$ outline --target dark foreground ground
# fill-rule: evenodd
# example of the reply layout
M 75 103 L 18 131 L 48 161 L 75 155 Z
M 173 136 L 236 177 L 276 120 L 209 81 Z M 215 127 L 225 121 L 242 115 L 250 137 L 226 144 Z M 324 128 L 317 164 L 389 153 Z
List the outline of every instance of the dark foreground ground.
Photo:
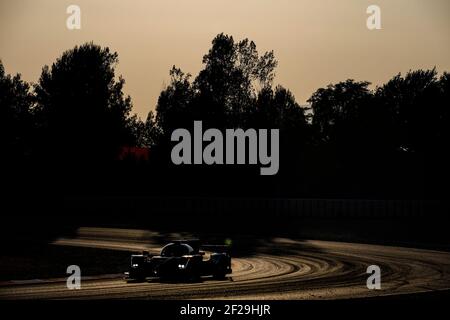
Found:
M 444 217 L 434 217 L 430 219 L 420 217 L 415 219 L 398 217 L 389 219 L 385 218 L 301 218 L 303 219 L 279 217 L 255 219 L 222 216 L 215 218 L 182 216 L 171 217 L 158 216 L 156 220 L 150 213 L 148 215 L 124 214 L 120 216 L 116 214 L 78 215 L 76 219 L 63 215 L 46 215 L 39 217 L 28 215 L 24 217 L 7 215 L 0 229 L 0 281 L 43 278 L 64 277 L 67 265 L 80 263 L 84 265 L 84 275 L 114 274 L 123 272 L 128 266 L 130 252 L 96 248 L 69 246 L 57 246 L 50 244 L 60 238 L 75 238 L 80 226 L 153 230 L 152 234 L 143 239 L 139 239 L 127 236 L 127 241 L 137 240 L 162 246 L 170 240 L 179 237 L 196 237 L 205 242 L 221 244 L 232 239 L 234 257 L 251 257 L 262 243 L 270 243 L 273 238 L 281 237 L 299 240 L 304 239 L 362 243 L 419 248 L 444 251 L 450 251 L 450 236 L 448 220 Z
M 83 266 L 83 276 L 90 276 L 106 274 L 117 274 L 122 273 L 128 268 L 130 253 L 125 251 L 111 250 L 95 248 L 67 246 L 62 246 L 40 243 L 30 243 L 27 245 L 23 245 L 20 251 L 13 247 L 2 252 L 0 259 L 0 282 L 12 280 L 31 280 L 36 279 L 59 278 L 67 277 L 66 270 L 68 265 L 78 265 Z
M 20 252 L 9 251 L 9 255 L 3 259 L 2 271 L 9 276 L 0 283 L 0 299 L 149 299 L 153 300 L 166 299 L 228 299 L 321 300 L 395 296 L 431 292 L 436 296 L 450 289 L 450 252 L 394 246 L 300 239 L 275 236 L 263 236 L 228 234 L 198 234 L 187 232 L 163 232 L 152 230 L 113 228 L 83 227 L 41 246 L 37 243 L 30 245 L 31 253 L 27 255 Z M 205 242 L 220 244 L 226 235 L 231 246 L 233 273 L 223 280 L 217 280 L 207 277 L 195 282 L 166 282 L 150 278 L 143 282 L 126 282 L 122 273 L 128 269 L 129 253 L 146 250 L 156 254 L 167 240 L 198 236 Z M 67 290 L 65 270 L 69 264 L 79 265 L 82 271 L 82 290 Z M 382 271 L 382 290 L 369 290 L 366 285 L 368 276 L 367 268 L 372 265 L 378 265 Z M 29 280 L 20 281 L 19 277 Z M 22 247 L 27 243 L 22 241 Z M 11 278 L 12 273 L 17 278 Z

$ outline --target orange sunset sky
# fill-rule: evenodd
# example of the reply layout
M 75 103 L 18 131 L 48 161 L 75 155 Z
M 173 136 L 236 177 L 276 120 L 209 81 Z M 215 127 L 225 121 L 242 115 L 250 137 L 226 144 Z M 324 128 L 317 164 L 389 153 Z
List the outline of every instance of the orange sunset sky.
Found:
M 437 67 L 439 72 L 450 71 L 450 0 L 244 0 L 240 1 L 220 0 L 60 0 L 0 0 L 0 57 L 8 73 L 21 73 L 26 81 L 37 82 L 43 65 L 52 63 L 63 51 L 88 41 L 111 48 L 119 54 L 118 74 L 122 74 L 126 81 L 125 91 L 132 96 L 135 112 L 144 119 L 155 106 L 160 92 L 169 79 L 168 71 L 174 64 L 195 76 L 200 69 L 202 57 L 209 49 L 214 36 L 222 32 L 233 36 L 237 41 L 247 37 L 255 42 L 259 51 L 273 50 L 279 62 L 275 84 L 282 84 L 294 93 L 299 103 L 304 104 L 317 88 L 349 78 L 371 81 L 375 85 L 383 83 L 399 72 L 405 72 L 411 69 Z M 367 7 L 373 3 L 381 7 L 382 30 L 369 31 L 366 26 Z M 81 30 L 67 30 L 66 25 L 66 8 L 73 3 L 81 8 Z

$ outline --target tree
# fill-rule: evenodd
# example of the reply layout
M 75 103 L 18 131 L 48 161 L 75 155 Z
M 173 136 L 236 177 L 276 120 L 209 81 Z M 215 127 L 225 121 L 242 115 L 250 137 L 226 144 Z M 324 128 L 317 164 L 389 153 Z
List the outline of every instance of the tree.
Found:
M 140 120 L 136 115 L 132 117 L 133 126 L 132 124 L 133 134 L 136 138 L 136 145 L 140 147 L 144 147 L 151 148 L 155 146 L 158 142 L 160 138 L 161 133 L 159 129 L 156 124 L 154 113 L 150 111 L 145 122 Z
M 450 73 L 445 72 L 441 77 L 439 83 L 440 92 L 439 99 L 439 107 L 440 113 L 438 123 L 437 130 L 439 130 L 437 134 L 437 144 L 442 147 L 450 144 L 450 82 Z M 444 151 L 448 157 L 448 152 Z
M 0 139 L 3 151 L 3 159 L 11 159 L 18 160 L 31 155 L 32 149 L 31 140 L 33 128 L 33 120 L 31 111 L 32 101 L 29 84 L 22 80 L 20 74 L 13 76 L 5 74 L 4 66 L 0 60 Z
M 350 138 L 348 134 L 357 126 L 364 108 L 369 106 L 372 94 L 368 88 L 370 82 L 359 82 L 349 79 L 344 82 L 340 82 L 336 84 L 331 84 L 324 88 L 318 89 L 311 97 L 308 101 L 311 105 L 313 112 L 312 124 L 315 128 L 323 141 L 337 140 Z
M 443 192 L 440 186 L 448 180 L 449 176 L 448 164 L 449 126 L 448 74 L 444 73 L 439 79 L 436 69 L 410 71 L 403 76 L 399 74 L 377 89 L 376 96 L 378 105 L 389 111 L 392 124 L 389 128 L 394 164 L 396 164 L 395 171 L 405 183 L 401 187 L 410 194 L 419 192 L 430 195 L 435 196 Z
M 377 149 L 374 142 L 380 137 L 378 124 L 375 116 L 380 110 L 374 107 L 374 101 L 373 94 L 369 88 L 369 82 L 358 82 L 350 79 L 317 90 L 308 101 L 313 111 L 312 124 L 317 147 L 313 155 L 312 170 L 316 172 L 321 182 L 320 191 L 331 190 L 338 193 L 355 195 L 361 192 L 366 192 L 375 185 L 373 173 L 377 172 L 378 166 L 376 160 Z M 371 180 L 371 184 L 366 183 Z
M 194 119 L 194 115 L 192 105 L 194 95 L 194 91 L 190 82 L 191 74 L 186 74 L 174 66 L 170 71 L 171 82 L 160 94 L 156 108 L 156 123 L 160 131 L 166 138 L 170 138 L 172 131 L 178 128 L 187 128 L 191 127 Z
M 192 83 L 191 75 L 185 73 L 174 65 L 170 72 L 171 79 L 169 85 L 161 92 L 156 109 L 156 124 L 166 142 L 170 137 L 171 132 L 178 128 L 191 128 L 194 120 L 203 120 L 204 127 L 226 128 L 231 127 L 245 127 L 256 100 L 259 89 L 269 88 L 271 91 L 271 85 L 275 75 L 274 70 L 278 66 L 272 51 L 259 56 L 255 44 L 247 39 L 235 43 L 233 37 L 222 34 L 218 34 L 212 41 L 212 47 L 203 58 L 204 67 Z
M 42 147 L 43 155 L 59 161 L 64 160 L 82 162 L 99 161 L 112 159 L 121 145 L 134 145 L 136 141 L 132 131 L 133 119 L 130 115 L 132 107 L 131 98 L 123 93 L 124 80 L 121 76 L 116 80 L 115 67 L 118 62 L 118 55 L 105 48 L 89 43 L 63 53 L 51 67 L 45 66 L 35 90 L 37 104 L 36 111 L 40 126 L 40 138 L 44 143 Z
M 440 115 L 438 99 L 439 99 L 439 86 L 436 69 L 426 71 L 420 70 L 408 72 L 403 78 L 400 73 L 378 89 L 376 93 L 379 104 L 384 106 L 389 109 L 394 122 L 394 126 L 391 139 L 395 142 L 396 147 L 399 151 L 406 152 L 416 152 L 425 148 L 431 142 L 429 138 L 435 131 L 435 126 L 439 121 Z
M 264 128 L 275 128 L 280 129 L 282 139 L 289 143 L 291 147 L 296 148 L 300 142 L 305 142 L 309 134 L 309 127 L 305 113 L 305 109 L 300 106 L 291 92 L 281 86 L 277 86 L 275 90 L 270 87 L 265 87 L 259 92 L 254 104 L 246 116 L 249 127 Z
M 243 116 L 256 98 L 258 87 L 262 88 L 270 86 L 274 78 L 274 71 L 277 65 L 273 52 L 266 52 L 260 57 L 256 49 L 255 42 L 245 39 L 235 44 L 233 37 L 222 34 L 216 36 L 212 42 L 212 47 L 203 58 L 204 69 L 199 74 L 194 83 L 194 87 L 196 91 L 196 105 L 197 113 L 201 115 L 206 125 L 221 128 L 229 126 L 234 127 L 245 126 L 245 120 Z

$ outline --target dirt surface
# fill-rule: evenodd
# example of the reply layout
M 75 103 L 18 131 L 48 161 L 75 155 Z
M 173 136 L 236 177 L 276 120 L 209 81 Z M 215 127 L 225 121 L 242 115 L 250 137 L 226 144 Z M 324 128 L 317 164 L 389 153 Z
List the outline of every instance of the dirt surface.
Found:
M 110 274 L 82 277 L 81 290 L 67 290 L 65 278 L 38 279 L 23 281 L 5 281 L 0 284 L 0 299 L 339 299 L 373 297 L 410 294 L 424 292 L 437 292 L 450 289 L 450 253 L 430 250 L 362 244 L 321 241 L 303 241 L 276 237 L 266 244 L 263 240 L 252 255 L 235 257 L 232 262 L 233 272 L 226 280 L 218 281 L 206 277 L 195 283 L 164 283 L 154 278 L 142 283 L 135 283 L 124 280 L 122 274 Z M 142 248 L 156 253 L 161 246 L 156 243 L 148 243 L 137 230 L 122 231 L 101 229 L 84 229 L 77 237 L 70 239 L 58 239 L 51 245 L 111 249 L 134 252 Z M 381 290 L 368 290 L 365 282 L 369 276 L 366 272 L 369 265 L 378 265 L 381 269 Z

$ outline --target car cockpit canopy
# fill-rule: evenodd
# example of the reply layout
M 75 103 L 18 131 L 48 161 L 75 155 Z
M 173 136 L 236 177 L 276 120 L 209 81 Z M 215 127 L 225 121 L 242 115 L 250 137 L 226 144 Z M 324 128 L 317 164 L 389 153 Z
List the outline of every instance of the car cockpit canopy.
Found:
M 160 256 L 165 257 L 179 257 L 187 255 L 191 255 L 194 254 L 194 250 L 190 245 L 183 243 L 170 243 L 162 248 Z

